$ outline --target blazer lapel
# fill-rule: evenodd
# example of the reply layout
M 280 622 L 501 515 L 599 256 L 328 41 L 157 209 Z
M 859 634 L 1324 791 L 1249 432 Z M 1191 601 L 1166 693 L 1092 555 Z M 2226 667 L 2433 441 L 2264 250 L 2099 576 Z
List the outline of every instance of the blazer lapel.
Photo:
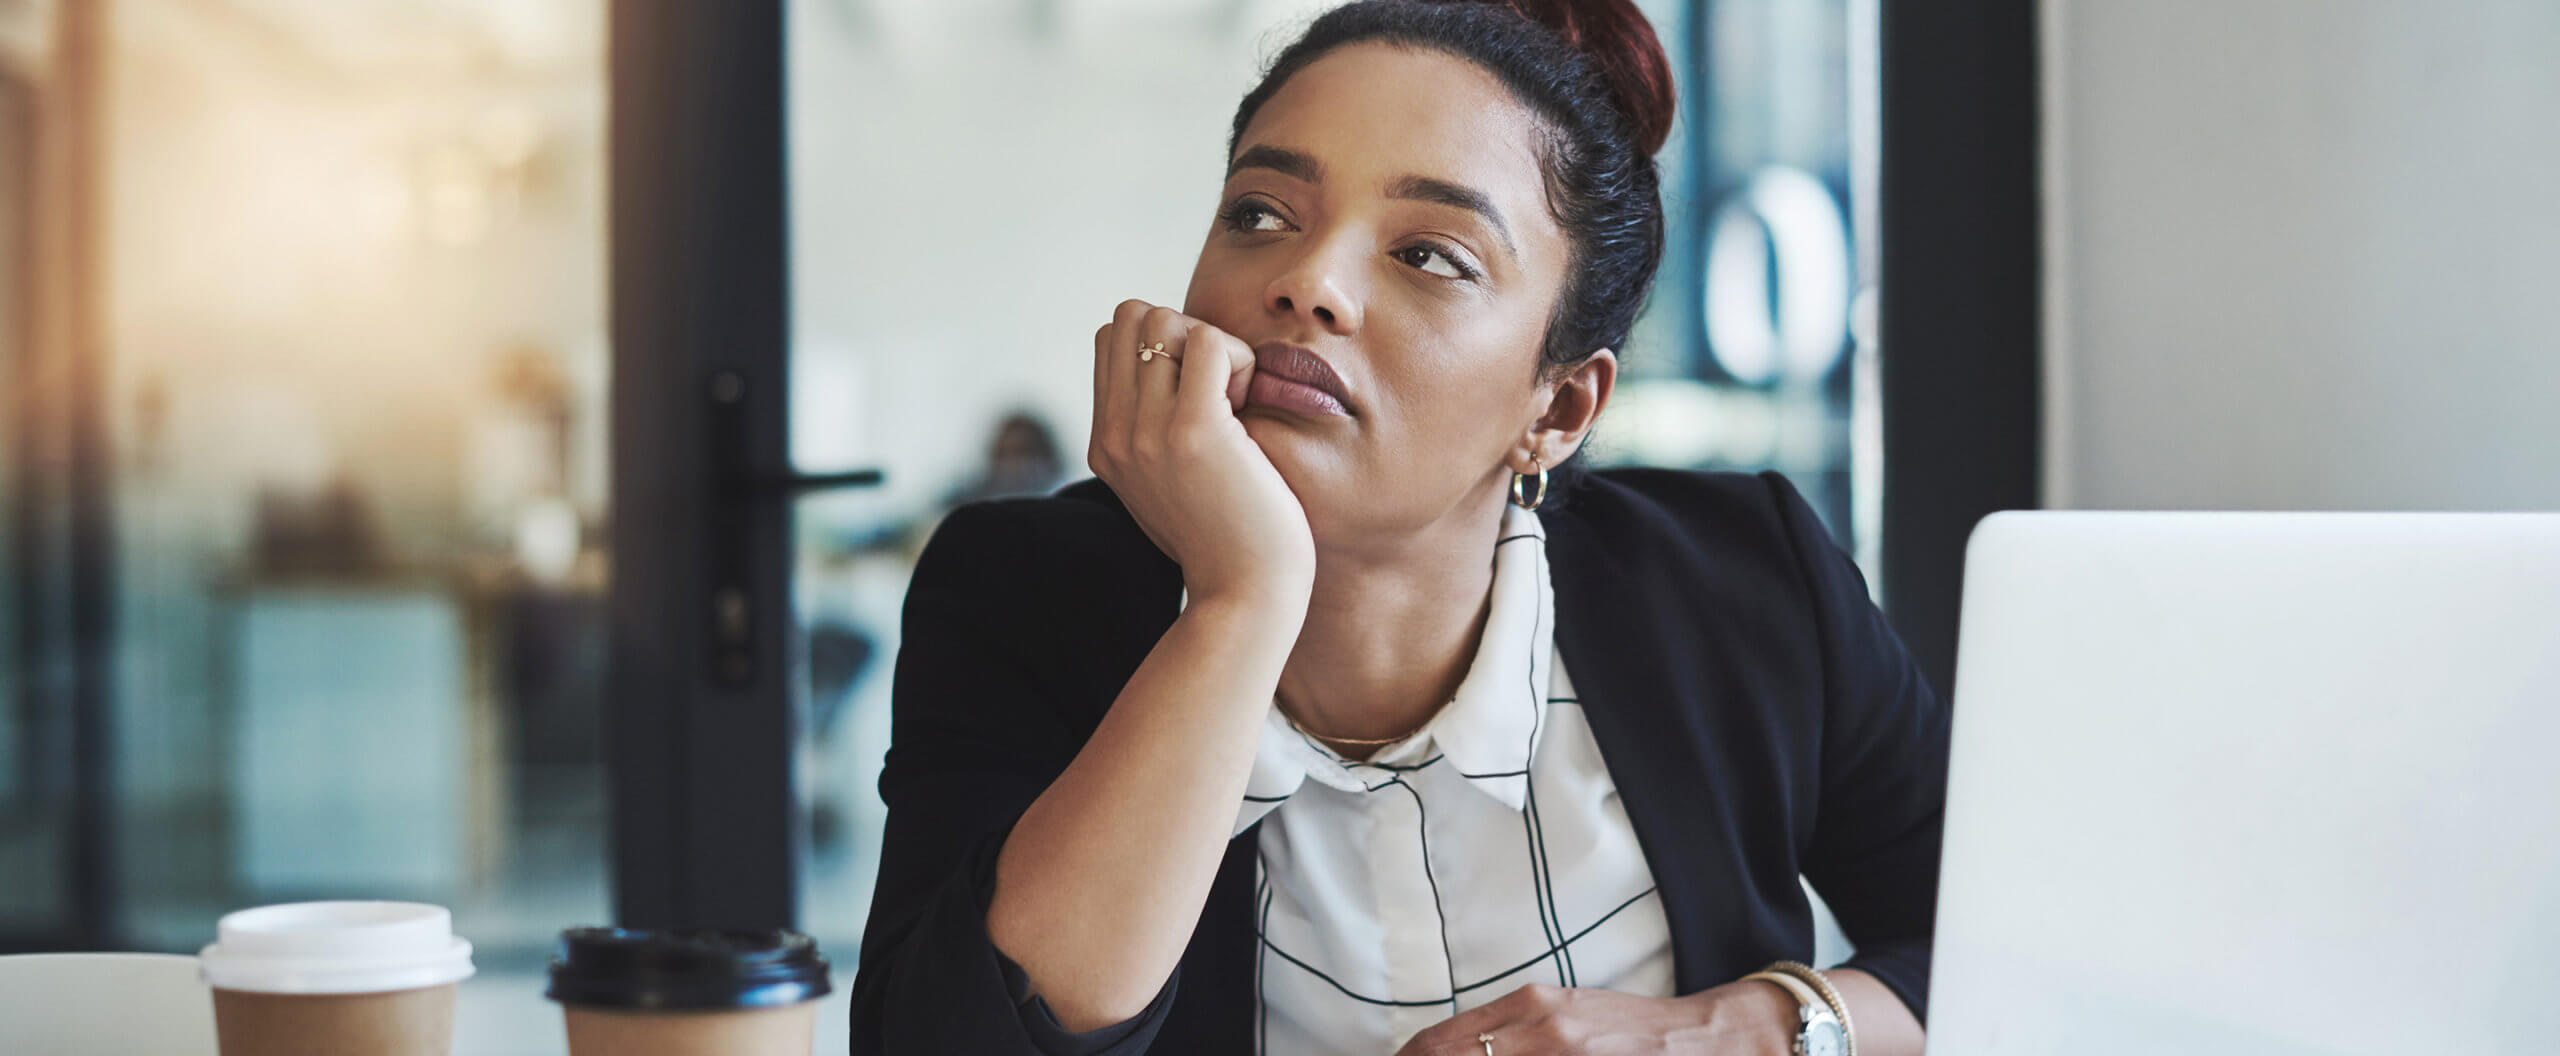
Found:
M 1672 569 L 1629 568 L 1567 509 L 1546 518 L 1557 616 L 1556 640 L 1588 721 L 1657 882 L 1674 947 L 1676 988 L 1685 994 L 1728 981 L 1752 969 L 1711 960 L 1708 951 L 1752 948 L 1738 939 L 1749 927 L 1739 919 L 1750 899 L 1731 865 L 1738 844 L 1727 805 L 1704 801 L 1707 725 L 1697 720 L 1709 693 L 1690 662 L 1695 646 L 1678 641 L 1678 630 L 1692 623 L 1671 599 L 1681 581 Z

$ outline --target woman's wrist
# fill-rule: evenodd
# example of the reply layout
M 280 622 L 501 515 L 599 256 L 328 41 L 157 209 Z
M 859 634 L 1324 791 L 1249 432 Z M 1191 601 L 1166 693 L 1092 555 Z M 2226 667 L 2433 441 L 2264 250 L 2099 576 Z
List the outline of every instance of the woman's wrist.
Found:
M 1798 1001 L 1775 985 L 1745 978 L 1678 998 L 1692 1010 L 1691 1029 L 1674 1036 L 1672 1051 L 1724 1052 L 1739 1044 L 1749 1049 L 1763 1042 L 1775 1042 L 1782 1047 L 1790 1047 L 1799 1030 Z
M 1200 586 L 1190 591 L 1186 610 L 1206 609 L 1260 622 L 1302 623 L 1312 592 L 1312 574 L 1272 573 L 1228 583 Z
M 1303 628 L 1312 587 L 1294 587 L 1284 582 L 1259 582 L 1190 595 L 1178 622 L 1202 626 L 1214 637 L 1231 643 L 1225 648 L 1232 661 L 1244 664 L 1244 670 L 1266 670 L 1275 683 Z M 1268 704 L 1267 693 L 1261 701 Z

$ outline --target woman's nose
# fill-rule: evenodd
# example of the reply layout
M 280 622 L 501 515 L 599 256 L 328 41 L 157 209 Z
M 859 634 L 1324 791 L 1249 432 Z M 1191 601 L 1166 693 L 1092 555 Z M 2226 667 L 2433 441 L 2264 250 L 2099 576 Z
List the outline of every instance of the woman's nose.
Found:
M 1265 293 L 1266 308 L 1278 313 L 1302 315 L 1313 320 L 1328 333 L 1347 334 L 1357 332 L 1361 325 L 1361 308 L 1341 275 L 1337 254 L 1316 247 L 1304 254 L 1270 284 Z

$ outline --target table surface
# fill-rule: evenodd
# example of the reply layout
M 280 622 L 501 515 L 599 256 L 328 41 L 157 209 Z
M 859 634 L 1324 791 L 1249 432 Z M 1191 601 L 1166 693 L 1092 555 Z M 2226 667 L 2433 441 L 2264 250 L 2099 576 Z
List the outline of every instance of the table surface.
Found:
M 9 1024 L 7 1056 L 119 1056 L 144 1052 L 158 1056 L 218 1056 L 209 991 L 202 985 L 194 957 L 156 954 L 48 954 L 0 958 L 0 1021 Z M 538 973 L 480 974 L 462 983 L 457 1001 L 453 1056 L 567 1056 L 566 1040 L 557 1006 L 543 996 L 545 979 Z M 836 1053 L 849 1030 L 849 981 L 843 979 L 820 1004 L 817 1051 Z

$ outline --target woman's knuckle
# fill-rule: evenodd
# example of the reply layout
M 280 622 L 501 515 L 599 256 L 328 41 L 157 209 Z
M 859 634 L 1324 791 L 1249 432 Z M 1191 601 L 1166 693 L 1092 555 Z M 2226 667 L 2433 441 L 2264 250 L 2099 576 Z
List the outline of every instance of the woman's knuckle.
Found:
M 1147 311 L 1143 318 L 1144 333 L 1151 338 L 1179 337 L 1184 329 L 1184 316 L 1178 310 L 1164 306 L 1156 306 Z

